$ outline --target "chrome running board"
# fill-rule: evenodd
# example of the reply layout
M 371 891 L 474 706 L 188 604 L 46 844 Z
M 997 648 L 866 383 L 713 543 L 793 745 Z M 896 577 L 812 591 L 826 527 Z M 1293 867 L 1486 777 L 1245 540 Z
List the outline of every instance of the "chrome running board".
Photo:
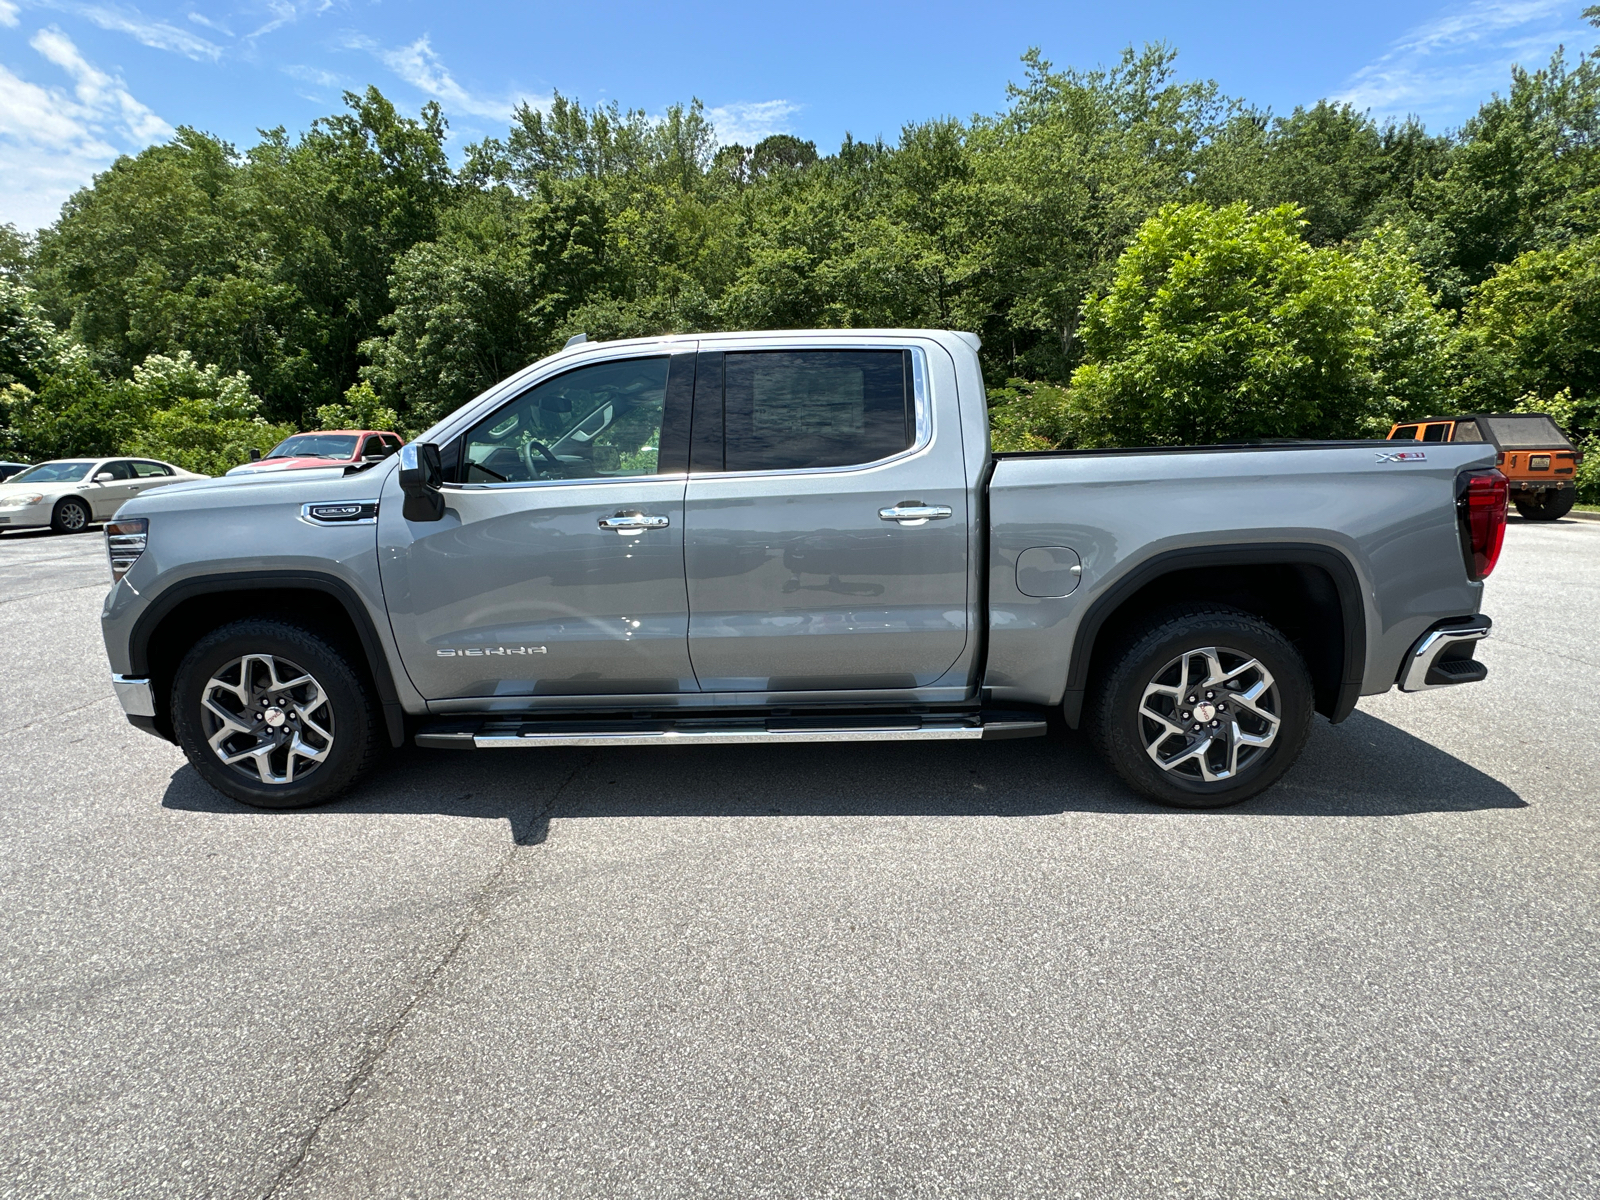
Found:
M 454 721 L 426 727 L 415 736 L 417 746 L 429 748 L 491 749 L 500 748 L 694 745 L 715 745 L 834 742 L 991 740 L 1043 736 L 1047 730 L 1045 719 L 1028 714 L 998 713 L 990 715 L 964 714 L 951 716 L 924 714 L 837 718 L 787 717 L 605 722 L 589 720 L 506 721 L 502 718 L 479 721 Z

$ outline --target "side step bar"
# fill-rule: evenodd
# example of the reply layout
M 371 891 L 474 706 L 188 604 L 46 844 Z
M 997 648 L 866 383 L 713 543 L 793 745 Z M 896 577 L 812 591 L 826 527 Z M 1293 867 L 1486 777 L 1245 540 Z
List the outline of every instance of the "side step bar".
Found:
M 694 745 L 817 742 L 994 740 L 1043 736 L 1047 731 L 1046 720 L 1033 714 L 1000 712 L 977 714 L 921 714 L 854 717 L 790 717 L 663 720 L 659 721 L 525 720 L 493 719 L 441 722 L 423 728 L 414 739 L 423 748 L 485 749 L 493 748 Z

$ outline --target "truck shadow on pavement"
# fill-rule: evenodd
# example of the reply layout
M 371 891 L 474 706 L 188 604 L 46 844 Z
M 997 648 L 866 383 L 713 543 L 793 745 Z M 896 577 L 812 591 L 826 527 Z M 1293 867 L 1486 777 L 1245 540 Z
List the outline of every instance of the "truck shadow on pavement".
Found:
M 1086 738 L 1061 729 L 1047 738 L 983 743 L 868 743 L 765 746 L 518 750 L 473 752 L 400 750 L 345 798 L 301 815 L 429 814 L 506 820 L 517 844 L 542 844 L 553 820 L 639 817 L 914 816 L 1023 817 L 1075 812 L 1208 818 L 1211 814 L 1164 809 L 1134 796 L 1095 756 Z M 1263 796 L 1223 813 L 1257 817 L 1362 817 L 1525 808 L 1528 804 L 1503 783 L 1389 723 L 1359 712 L 1338 728 L 1317 722 L 1304 756 L 1287 777 Z M 162 802 L 169 809 L 226 814 L 256 813 L 217 794 L 187 764 L 172 777 Z

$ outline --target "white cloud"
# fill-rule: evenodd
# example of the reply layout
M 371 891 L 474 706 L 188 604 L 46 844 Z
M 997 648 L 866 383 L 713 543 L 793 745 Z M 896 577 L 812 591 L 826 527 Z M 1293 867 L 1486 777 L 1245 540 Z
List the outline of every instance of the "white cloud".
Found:
M 144 16 L 139 10 L 99 5 L 87 5 L 71 9 L 103 29 L 129 34 L 146 46 L 178 53 L 195 60 L 206 59 L 216 61 L 222 54 L 222 47 L 188 30 Z
M 19 10 L 17 5 L 10 0 L 0 0 L 0 26 L 15 27 L 19 24 Z
M 550 100 L 518 93 L 494 98 L 470 92 L 456 81 L 433 50 L 428 36 L 424 35 L 408 46 L 385 49 L 365 39 L 352 40 L 352 46 L 371 51 L 391 70 L 408 84 L 442 101 L 446 109 L 499 120 L 509 120 L 513 107 L 524 101 L 535 107 L 544 107 Z
M 61 30 L 49 27 L 38 32 L 28 43 L 47 61 L 62 70 L 72 80 L 72 91 L 27 81 L 0 65 L 0 174 L 8 183 L 0 195 L 0 219 L 31 230 L 54 220 L 63 201 L 124 150 L 134 150 L 173 133 L 169 125 L 129 93 L 122 81 L 90 64 Z
M 280 70 L 291 78 L 325 88 L 342 86 L 342 78 L 337 74 L 302 64 L 283 65 Z
M 224 25 L 197 12 L 191 11 L 187 13 L 187 20 L 222 34 L 230 38 L 234 37 L 233 31 Z
M 1569 0 L 1473 0 L 1405 33 L 1385 54 L 1348 78 L 1344 92 L 1335 98 L 1383 116 L 1417 115 L 1458 123 L 1472 114 L 1483 96 L 1493 90 L 1505 91 L 1513 64 L 1540 67 L 1559 44 L 1581 42 L 1588 27 L 1573 23 L 1575 7 Z
M 790 132 L 792 125 L 790 119 L 800 111 L 802 106 L 786 100 L 734 103 L 709 109 L 706 115 L 713 124 L 719 144 L 727 145 L 736 143 L 750 147 L 771 135 Z

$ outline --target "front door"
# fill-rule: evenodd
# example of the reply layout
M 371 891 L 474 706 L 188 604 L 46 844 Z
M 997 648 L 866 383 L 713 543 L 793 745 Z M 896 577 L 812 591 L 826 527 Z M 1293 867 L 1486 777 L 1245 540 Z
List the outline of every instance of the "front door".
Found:
M 391 476 L 379 512 L 379 561 L 393 629 L 411 681 L 429 700 L 584 695 L 652 695 L 696 690 L 687 650 L 687 607 L 683 563 L 684 447 L 662 443 L 664 413 L 689 402 L 694 366 L 693 352 L 591 363 L 544 380 L 476 424 L 453 449 L 454 477 L 445 487 L 446 513 L 440 522 L 407 522 L 395 476 Z
M 110 474 L 113 479 L 96 484 L 86 493 L 91 501 L 95 520 L 109 520 L 120 506 L 136 494 L 133 466 L 129 460 L 113 460 L 103 464 L 96 473 L 96 478 L 103 474 Z
M 781 693 L 922 688 L 932 685 L 955 666 L 968 640 L 968 505 L 958 429 L 931 440 L 931 412 L 922 350 L 886 347 L 881 349 L 805 349 L 701 354 L 695 394 L 693 454 L 685 512 L 691 659 L 701 690 Z

